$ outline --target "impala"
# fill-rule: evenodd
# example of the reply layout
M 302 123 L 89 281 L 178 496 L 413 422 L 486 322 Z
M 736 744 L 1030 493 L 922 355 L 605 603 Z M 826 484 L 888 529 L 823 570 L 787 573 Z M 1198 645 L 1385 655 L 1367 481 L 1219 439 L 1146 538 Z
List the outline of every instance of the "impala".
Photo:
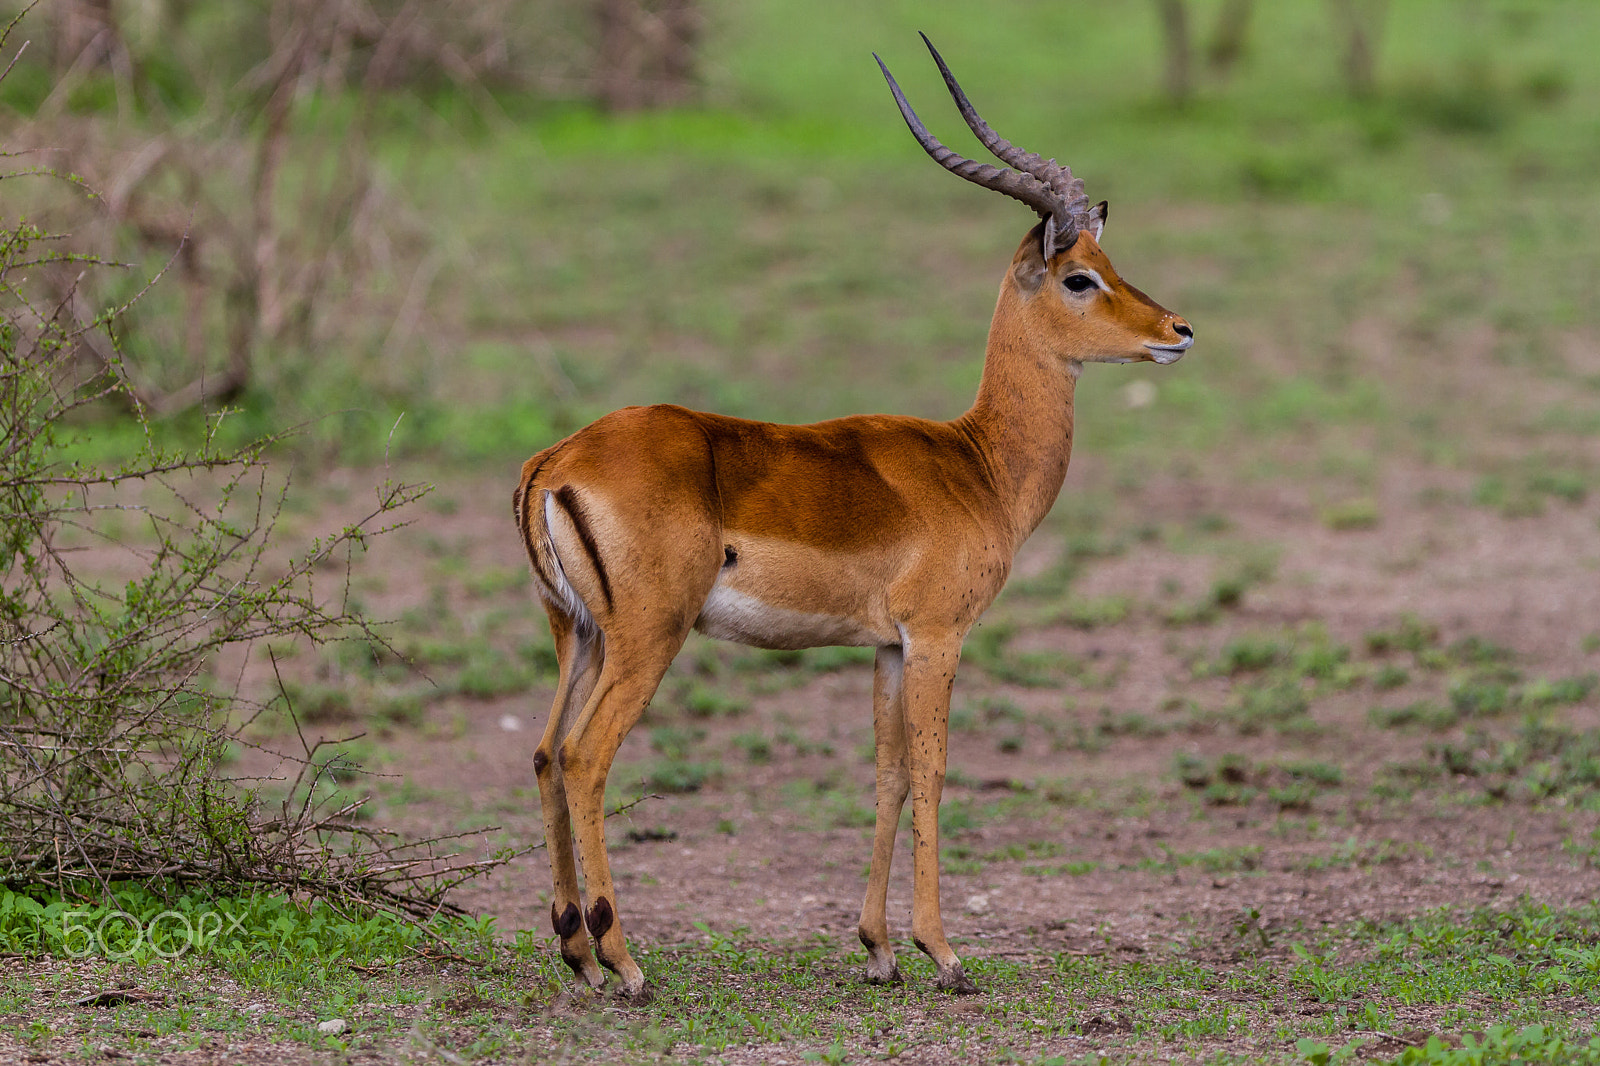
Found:
M 663 405 L 617 410 L 526 461 L 512 503 L 559 656 L 559 681 L 548 723 L 534 756 L 554 885 L 552 920 L 564 961 L 592 987 L 604 985 L 603 966 L 619 976 L 618 996 L 635 1003 L 648 998 L 644 975 L 627 950 L 604 838 L 604 788 L 613 758 L 691 630 L 765 649 L 850 645 L 876 648 L 873 700 L 877 826 L 858 935 L 868 951 L 867 982 L 900 980 L 884 912 L 893 846 L 904 799 L 913 801 L 913 941 L 935 963 L 939 988 L 976 993 L 944 934 L 940 911 L 937 813 L 945 776 L 949 701 L 963 639 L 1003 586 L 1018 548 L 1045 516 L 1061 489 L 1071 451 L 1074 385 L 1084 362 L 1175 362 L 1194 341 L 1190 325 L 1123 281 L 1099 246 L 1108 205 L 1091 205 L 1070 170 L 999 138 L 977 114 L 935 49 L 924 38 L 967 125 L 1006 168 L 965 160 L 929 134 L 879 59 L 903 118 L 927 154 L 956 175 L 1021 201 L 1042 217 L 1019 245 L 1001 284 L 975 404 L 951 423 L 894 415 L 861 415 L 801 426 L 755 422 Z M 588 908 L 580 898 L 577 859 L 586 878 Z

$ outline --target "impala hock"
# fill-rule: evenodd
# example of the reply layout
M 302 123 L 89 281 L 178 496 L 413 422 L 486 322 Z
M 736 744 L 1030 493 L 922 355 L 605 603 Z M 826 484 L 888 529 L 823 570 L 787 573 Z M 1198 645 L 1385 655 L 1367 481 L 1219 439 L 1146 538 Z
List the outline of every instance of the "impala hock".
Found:
M 938 890 L 938 808 L 945 776 L 949 701 L 963 639 L 1006 582 L 1016 551 L 1048 512 L 1062 486 L 1072 444 L 1074 384 L 1084 362 L 1175 362 L 1194 340 L 1190 325 L 1121 279 L 1100 246 L 1107 204 L 1091 205 L 1070 169 L 1009 144 L 984 124 L 931 44 L 927 45 L 971 131 L 1007 168 L 963 159 L 929 134 L 886 69 L 882 69 L 902 115 L 922 148 L 950 172 L 1023 202 L 1042 218 L 1021 242 L 1000 286 L 977 397 L 970 410 L 950 423 L 893 415 L 862 415 L 802 426 L 754 422 L 670 406 L 631 407 L 606 416 L 526 461 L 513 507 L 553 634 L 561 674 L 549 721 L 534 758 L 554 884 L 552 919 L 565 962 L 596 989 L 615 971 L 623 999 L 641 1003 L 647 995 L 644 975 L 627 950 L 604 839 L 604 787 L 613 758 L 691 630 L 757 647 L 788 649 L 840 644 L 875 647 L 876 830 L 858 934 L 868 953 L 866 981 L 899 980 L 885 913 L 888 876 L 900 811 L 912 798 L 914 943 L 933 960 L 942 989 L 976 992 L 943 933 Z M 579 897 L 578 860 L 586 878 L 588 906 Z

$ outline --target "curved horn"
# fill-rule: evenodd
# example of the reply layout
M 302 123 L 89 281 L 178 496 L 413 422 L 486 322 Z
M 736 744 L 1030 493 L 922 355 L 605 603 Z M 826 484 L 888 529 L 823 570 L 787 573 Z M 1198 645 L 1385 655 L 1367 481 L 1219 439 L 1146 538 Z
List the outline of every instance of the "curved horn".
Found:
M 1035 153 L 1025 151 L 998 135 L 977 113 L 939 53 L 925 34 L 919 31 L 919 35 L 937 64 L 948 90 L 970 129 L 991 153 L 1009 165 L 1034 176 L 1052 189 L 1062 199 L 1061 213 L 1071 215 L 1076 222 L 1087 211 L 1088 201 L 1082 180 L 1073 177 L 1069 168 L 1056 163 L 1054 159 L 1046 160 Z
M 1056 216 L 1059 224 L 1072 225 L 1072 216 L 1061 196 L 1048 184 L 1031 174 L 979 163 L 965 158 L 942 144 L 930 133 L 911 107 L 897 83 L 882 60 L 874 53 L 904 119 L 916 139 L 930 157 L 952 172 L 970 181 L 1013 198 L 1032 208 L 1042 216 Z

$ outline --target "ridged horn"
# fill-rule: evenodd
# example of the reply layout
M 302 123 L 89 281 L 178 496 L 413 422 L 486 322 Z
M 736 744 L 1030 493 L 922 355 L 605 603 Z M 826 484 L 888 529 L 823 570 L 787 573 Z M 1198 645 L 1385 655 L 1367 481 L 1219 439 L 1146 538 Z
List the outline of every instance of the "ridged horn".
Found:
M 1054 159 L 1046 160 L 1036 153 L 1028 152 L 998 135 L 979 115 L 931 41 L 919 30 L 919 35 L 938 66 L 947 88 L 968 126 L 989 151 L 1008 165 L 1033 176 L 1046 184 L 1059 196 L 1076 223 L 1081 226 L 1085 223 L 1089 205 L 1082 180 L 1074 178 L 1069 167 L 1058 164 Z
M 1057 228 L 1061 230 L 1063 221 L 1072 224 L 1071 216 L 1063 210 L 1065 206 L 1060 196 L 1050 185 L 1028 173 L 976 162 L 960 155 L 944 145 L 933 136 L 918 117 L 883 61 L 873 53 L 895 99 L 904 120 L 918 142 L 928 155 L 951 172 L 986 188 L 1002 193 L 1027 205 L 1043 216 L 1057 216 Z

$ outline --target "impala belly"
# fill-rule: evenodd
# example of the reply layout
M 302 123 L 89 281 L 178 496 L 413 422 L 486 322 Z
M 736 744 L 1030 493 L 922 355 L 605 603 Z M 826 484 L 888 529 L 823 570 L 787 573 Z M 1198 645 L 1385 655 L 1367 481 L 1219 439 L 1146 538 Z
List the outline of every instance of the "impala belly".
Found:
M 695 622 L 695 628 L 709 636 L 763 648 L 789 650 L 823 646 L 879 646 L 899 643 L 898 632 L 886 616 L 880 619 L 859 590 L 873 587 L 874 582 L 860 580 L 861 576 L 800 546 L 770 543 L 755 546 L 747 542 L 737 551 L 730 548 L 728 563 L 723 567 Z
M 833 645 L 870 646 L 891 643 L 863 626 L 854 618 L 798 611 L 773 605 L 719 583 L 708 597 L 694 627 L 709 636 L 761 648 L 790 650 Z

